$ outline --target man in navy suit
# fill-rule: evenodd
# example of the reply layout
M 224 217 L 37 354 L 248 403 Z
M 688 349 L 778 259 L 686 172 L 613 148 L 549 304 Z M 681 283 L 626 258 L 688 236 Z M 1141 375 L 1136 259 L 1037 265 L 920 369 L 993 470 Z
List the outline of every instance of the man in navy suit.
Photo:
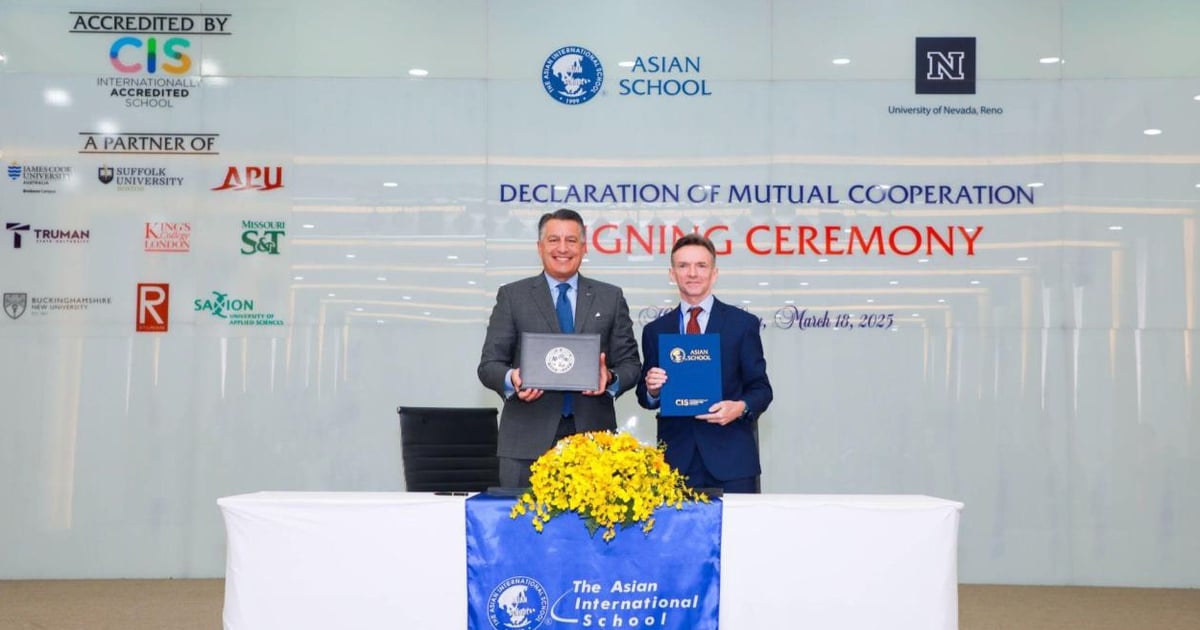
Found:
M 659 395 L 670 374 L 659 363 L 659 335 L 698 333 L 719 334 L 722 371 L 722 400 L 712 405 L 706 413 L 692 417 L 658 417 L 658 439 L 666 444 L 666 461 L 688 477 L 689 486 L 719 488 L 727 492 L 756 493 L 761 470 L 755 428 L 757 419 L 773 400 L 773 391 L 767 375 L 758 318 L 740 309 L 717 300 L 711 292 L 718 274 L 715 249 L 711 241 L 700 234 L 687 234 L 676 241 L 672 249 L 669 276 L 677 286 L 681 299 L 680 305 L 646 326 L 642 334 L 642 375 L 637 387 L 638 402 L 647 409 L 660 408 Z

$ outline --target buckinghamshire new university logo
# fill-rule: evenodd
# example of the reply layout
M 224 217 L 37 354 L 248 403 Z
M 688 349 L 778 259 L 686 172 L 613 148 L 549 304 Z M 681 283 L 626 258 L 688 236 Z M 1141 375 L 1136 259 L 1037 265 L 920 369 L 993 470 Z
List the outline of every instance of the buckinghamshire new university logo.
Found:
M 915 94 L 976 94 L 976 39 L 972 37 L 917 37 L 915 45 Z
M 15 320 L 21 317 L 26 312 L 28 293 L 3 293 L 3 308 L 8 317 Z
M 534 630 L 542 624 L 549 610 L 548 596 L 542 585 L 535 579 L 523 576 L 516 576 L 503 581 L 490 594 L 487 607 L 489 620 L 496 630 L 514 629 L 525 630 Z
M 544 63 L 542 71 L 542 84 L 549 95 L 563 104 L 572 105 L 582 104 L 593 98 L 600 90 L 604 80 L 604 70 L 600 61 L 590 50 L 576 46 L 565 46 L 551 53 Z

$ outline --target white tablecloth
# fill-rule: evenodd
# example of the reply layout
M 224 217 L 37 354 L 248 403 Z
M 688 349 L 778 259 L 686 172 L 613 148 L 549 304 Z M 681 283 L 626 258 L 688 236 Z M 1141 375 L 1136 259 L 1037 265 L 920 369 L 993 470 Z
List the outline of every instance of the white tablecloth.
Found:
M 467 622 L 464 497 L 416 493 L 323 493 L 263 492 L 218 499 L 227 528 L 227 560 L 224 623 L 225 630 L 331 630 L 465 630 Z M 723 630 L 804 628 L 850 630 L 955 630 L 957 626 L 957 533 L 961 503 L 921 496 L 827 495 L 729 495 L 724 498 L 722 540 L 720 626 Z

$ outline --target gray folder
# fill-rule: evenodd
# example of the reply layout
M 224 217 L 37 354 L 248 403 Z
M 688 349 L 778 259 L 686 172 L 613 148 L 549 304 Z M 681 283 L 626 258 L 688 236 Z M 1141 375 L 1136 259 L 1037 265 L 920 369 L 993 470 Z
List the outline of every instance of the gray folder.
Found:
M 593 391 L 599 389 L 600 375 L 599 363 L 600 347 L 600 336 L 596 334 L 561 334 L 521 333 L 520 372 L 523 388 L 569 391 Z

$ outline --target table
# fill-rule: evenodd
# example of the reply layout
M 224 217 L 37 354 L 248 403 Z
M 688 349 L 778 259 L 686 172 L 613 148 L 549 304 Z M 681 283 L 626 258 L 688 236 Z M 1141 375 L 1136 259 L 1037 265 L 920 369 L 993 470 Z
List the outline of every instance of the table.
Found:
M 417 493 L 260 492 L 218 499 L 228 532 L 224 619 L 225 630 L 303 630 L 404 628 L 465 630 L 466 626 L 466 567 L 464 497 Z M 798 628 L 953 630 L 957 628 L 957 530 L 962 503 L 915 495 L 763 495 L 726 495 L 723 514 L 720 617 L 721 629 Z

